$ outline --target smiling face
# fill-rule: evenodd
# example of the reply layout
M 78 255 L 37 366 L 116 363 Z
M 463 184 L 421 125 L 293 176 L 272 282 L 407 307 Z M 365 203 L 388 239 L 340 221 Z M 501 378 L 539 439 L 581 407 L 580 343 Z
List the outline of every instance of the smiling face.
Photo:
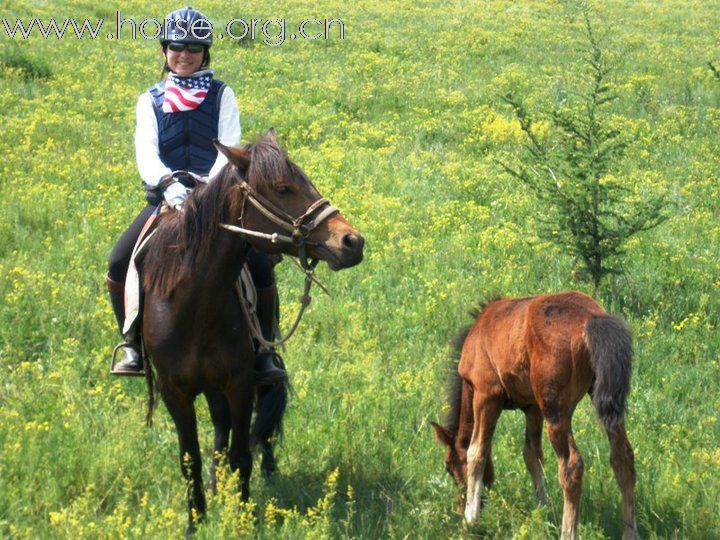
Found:
M 186 77 L 199 70 L 202 64 L 204 56 L 204 49 L 199 52 L 190 52 L 186 46 L 183 51 L 178 52 L 173 50 L 169 47 L 164 47 L 163 54 L 170 70 L 180 76 Z

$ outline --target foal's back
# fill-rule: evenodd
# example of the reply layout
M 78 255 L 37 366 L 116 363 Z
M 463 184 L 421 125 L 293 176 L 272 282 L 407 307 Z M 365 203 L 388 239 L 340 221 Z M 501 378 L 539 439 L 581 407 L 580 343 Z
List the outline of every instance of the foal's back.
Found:
M 463 347 L 458 371 L 463 378 L 472 381 L 475 390 L 490 395 L 505 396 L 510 404 L 518 406 L 531 405 L 537 402 L 538 385 L 555 385 L 570 386 L 573 399 L 580 399 L 589 388 L 593 375 L 584 335 L 586 323 L 591 319 L 606 313 L 591 297 L 575 291 L 556 294 L 494 300 L 484 307 L 471 328 Z

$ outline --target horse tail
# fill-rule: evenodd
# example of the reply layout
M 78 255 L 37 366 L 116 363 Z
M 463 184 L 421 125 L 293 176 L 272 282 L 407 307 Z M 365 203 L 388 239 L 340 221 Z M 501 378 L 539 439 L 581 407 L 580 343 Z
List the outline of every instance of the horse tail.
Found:
M 607 430 L 613 430 L 622 422 L 625 414 L 627 398 L 630 388 L 632 353 L 632 338 L 630 330 L 624 322 L 616 317 L 608 315 L 600 315 L 588 320 L 584 328 L 584 338 L 590 354 L 590 361 L 595 373 L 595 378 L 590 392 L 593 404 L 601 422 Z
M 288 386 L 284 381 L 270 385 L 263 385 L 259 387 L 257 394 L 257 410 L 255 419 L 252 427 L 250 440 L 252 447 L 259 443 L 268 442 L 271 438 L 282 434 L 282 423 L 288 400 Z
M 155 393 L 154 374 L 148 358 L 144 353 L 144 371 L 148 394 L 148 403 L 146 415 L 146 425 L 150 428 L 153 424 L 153 414 L 155 407 Z

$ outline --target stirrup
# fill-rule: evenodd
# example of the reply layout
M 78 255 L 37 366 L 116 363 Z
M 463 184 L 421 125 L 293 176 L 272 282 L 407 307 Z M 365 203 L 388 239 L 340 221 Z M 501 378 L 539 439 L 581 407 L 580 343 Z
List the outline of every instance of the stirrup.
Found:
M 122 341 L 114 347 L 111 358 L 110 374 L 118 376 L 145 376 L 145 362 L 144 355 L 134 349 L 133 345 L 127 341 Z M 137 354 L 140 361 L 140 370 L 124 371 L 116 371 L 115 366 L 117 362 L 117 352 L 125 347 L 127 347 Z

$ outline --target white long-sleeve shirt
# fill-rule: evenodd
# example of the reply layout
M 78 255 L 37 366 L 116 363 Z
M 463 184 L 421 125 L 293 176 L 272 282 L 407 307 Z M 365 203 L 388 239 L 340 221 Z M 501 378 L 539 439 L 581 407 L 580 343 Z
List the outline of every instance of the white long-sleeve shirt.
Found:
M 142 180 L 149 187 L 156 187 L 164 176 L 172 172 L 160 159 L 159 150 L 158 125 L 153 106 L 153 98 L 148 90 L 138 98 L 136 111 L 135 149 L 138 169 Z M 241 139 L 241 132 L 239 110 L 234 92 L 230 87 L 226 86 L 221 97 L 218 128 L 218 140 L 224 145 L 234 147 L 239 146 Z M 210 179 L 227 163 L 227 159 L 222 153 L 218 153 L 216 160 L 208 175 Z

